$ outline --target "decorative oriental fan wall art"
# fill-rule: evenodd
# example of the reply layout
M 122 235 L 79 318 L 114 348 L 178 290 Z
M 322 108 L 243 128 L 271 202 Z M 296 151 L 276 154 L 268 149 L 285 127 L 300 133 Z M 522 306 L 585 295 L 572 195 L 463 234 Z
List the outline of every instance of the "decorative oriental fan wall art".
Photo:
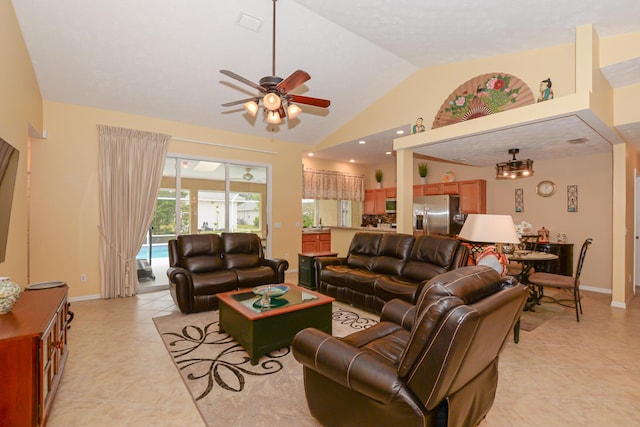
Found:
M 433 122 L 432 129 L 472 119 L 534 103 L 535 99 L 529 87 L 517 77 L 502 73 L 491 73 L 478 76 L 465 82 L 449 95 L 439 110 Z

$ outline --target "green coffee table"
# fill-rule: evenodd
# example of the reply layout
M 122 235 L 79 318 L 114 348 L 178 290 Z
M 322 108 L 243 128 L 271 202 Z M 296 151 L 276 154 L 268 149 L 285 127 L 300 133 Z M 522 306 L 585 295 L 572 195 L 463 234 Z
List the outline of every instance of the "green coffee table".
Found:
M 260 357 L 274 350 L 290 345 L 296 333 L 308 327 L 313 327 L 330 334 L 332 333 L 332 303 L 334 299 L 325 295 L 288 283 L 289 291 L 278 299 L 276 308 L 261 309 L 255 302 L 259 300 L 259 296 L 255 295 L 251 289 L 246 289 L 218 294 L 219 303 L 220 327 L 220 332 L 226 332 L 242 345 L 249 354 L 252 365 L 256 365 Z

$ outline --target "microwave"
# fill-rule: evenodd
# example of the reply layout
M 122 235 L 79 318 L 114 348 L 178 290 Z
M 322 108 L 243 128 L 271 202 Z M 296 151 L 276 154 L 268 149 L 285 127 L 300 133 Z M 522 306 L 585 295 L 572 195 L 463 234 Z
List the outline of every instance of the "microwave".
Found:
M 394 198 L 387 198 L 385 201 L 385 213 L 396 213 L 396 199 Z

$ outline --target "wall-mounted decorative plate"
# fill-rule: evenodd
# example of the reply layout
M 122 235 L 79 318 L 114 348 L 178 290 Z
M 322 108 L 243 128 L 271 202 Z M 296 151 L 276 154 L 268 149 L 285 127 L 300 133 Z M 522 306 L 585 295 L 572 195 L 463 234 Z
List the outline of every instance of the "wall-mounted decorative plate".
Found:
M 450 171 L 448 171 L 443 175 L 442 180 L 442 182 L 451 182 L 455 181 L 455 176 L 454 172 Z

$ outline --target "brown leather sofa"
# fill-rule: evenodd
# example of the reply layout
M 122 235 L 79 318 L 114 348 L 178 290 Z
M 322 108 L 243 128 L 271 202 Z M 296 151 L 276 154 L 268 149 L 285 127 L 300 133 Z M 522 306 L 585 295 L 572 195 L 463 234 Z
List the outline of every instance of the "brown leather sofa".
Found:
M 356 233 L 352 240 L 346 257 L 326 257 L 316 258 L 315 265 L 318 290 L 336 299 L 373 312 L 379 313 L 386 302 L 398 298 L 414 304 L 422 288 L 427 281 L 442 273 L 467 265 L 469 249 L 456 239 L 429 235 L 416 238 L 407 234 L 365 233 Z
M 495 270 L 486 266 L 467 266 L 436 276 L 423 288 L 416 305 L 397 299 L 388 302 L 384 307 L 378 324 L 343 338 L 336 338 L 314 328 L 304 329 L 296 335 L 292 344 L 293 355 L 303 366 L 305 393 L 310 413 L 324 426 L 476 426 L 486 415 L 493 404 L 497 387 L 499 355 L 524 306 L 528 294 L 527 288 L 511 278 L 501 278 Z
M 218 300 L 216 294 L 241 288 L 248 288 L 264 284 L 283 283 L 289 265 L 287 260 L 265 258 L 260 238 L 256 234 L 248 233 L 222 233 L 221 235 L 211 234 L 182 235 L 168 242 L 170 267 L 167 272 L 172 298 L 183 313 L 190 313 L 218 309 Z

